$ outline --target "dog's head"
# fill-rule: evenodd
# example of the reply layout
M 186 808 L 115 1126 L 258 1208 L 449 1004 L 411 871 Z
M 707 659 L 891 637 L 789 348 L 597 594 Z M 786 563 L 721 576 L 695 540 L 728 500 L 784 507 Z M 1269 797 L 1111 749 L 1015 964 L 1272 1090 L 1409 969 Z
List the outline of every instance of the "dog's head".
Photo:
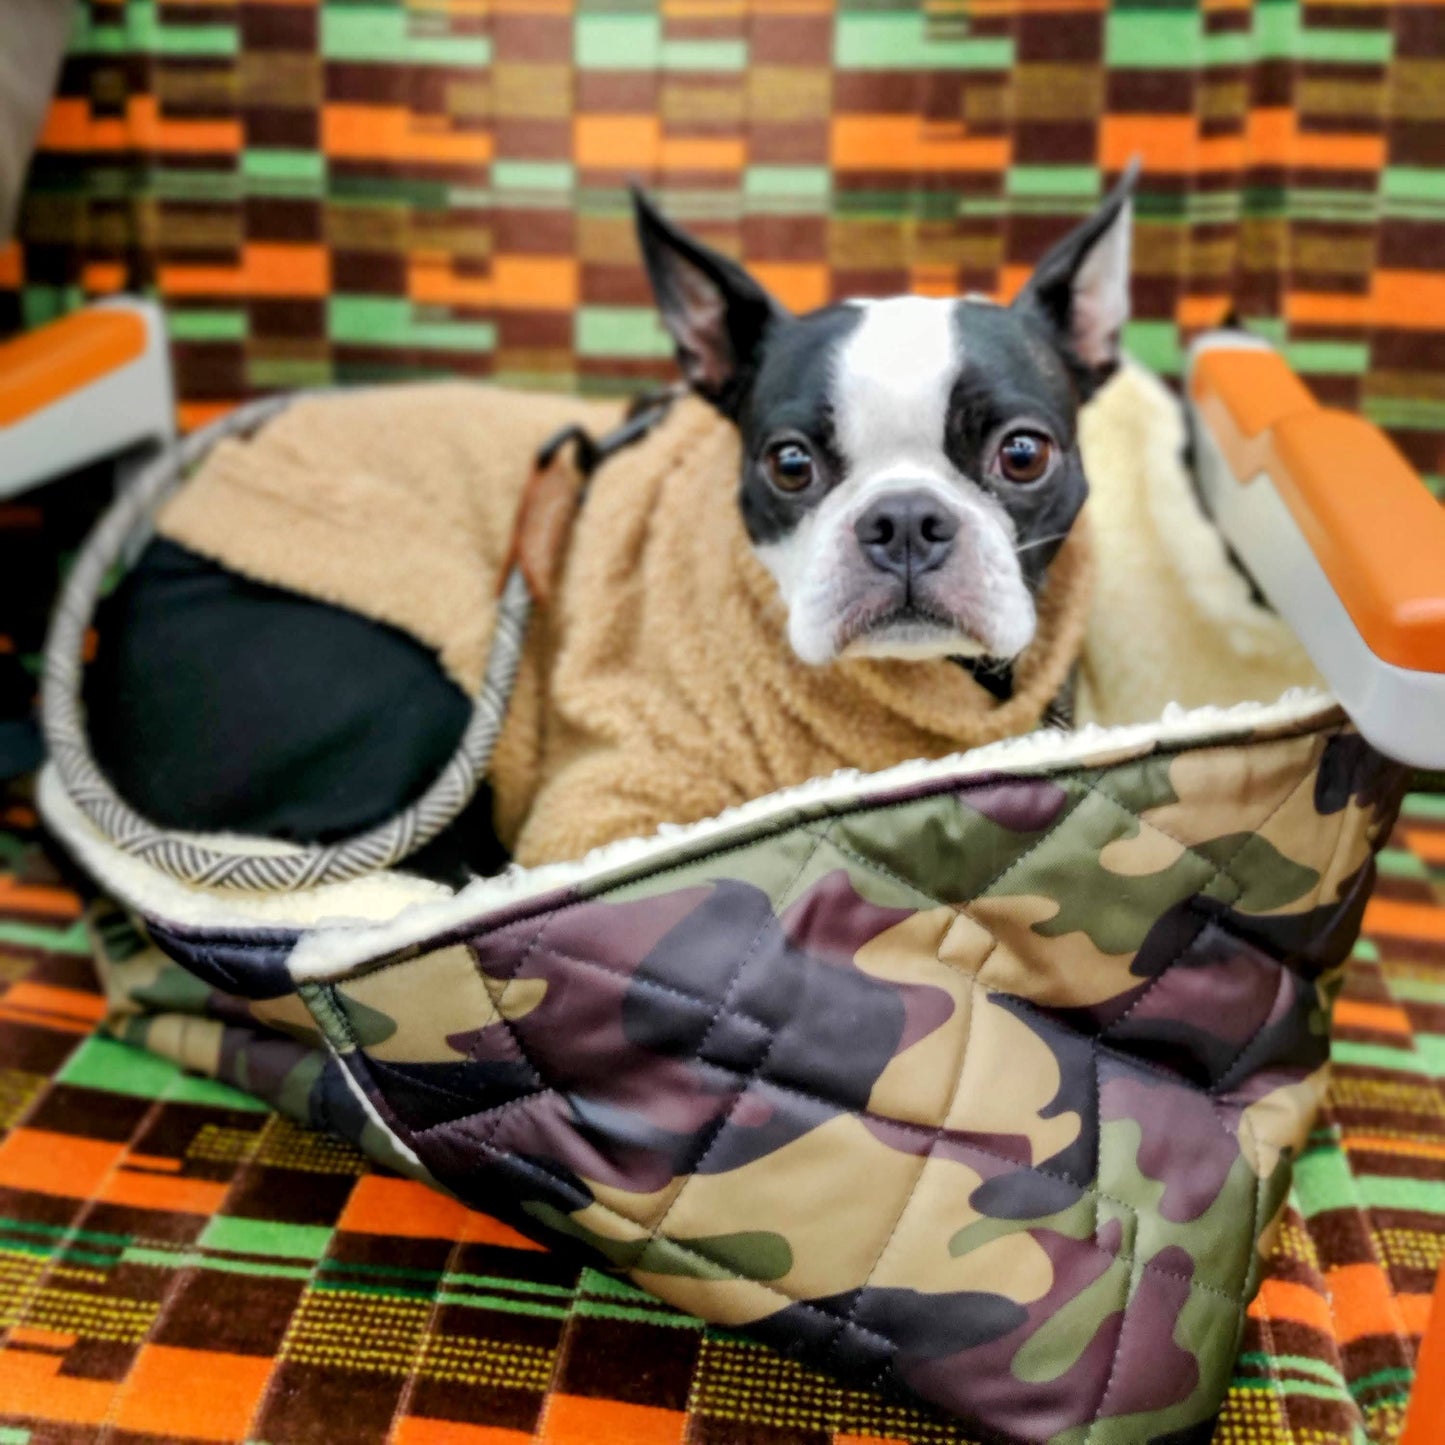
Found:
M 821 664 L 841 656 L 1014 658 L 1033 640 L 1036 623 L 1035 594 L 1088 494 L 1077 441 L 1077 410 L 1118 365 L 1120 331 L 1128 311 L 1132 168 L 1096 213 L 1047 253 L 1016 300 L 1007 308 L 982 299 L 899 298 L 842 303 L 798 316 L 788 313 L 744 269 L 668 222 L 639 191 L 634 197 L 642 252 L 661 313 L 689 385 L 738 426 L 742 442 L 741 512 L 756 553 L 777 581 L 788 609 L 790 642 L 802 660 Z

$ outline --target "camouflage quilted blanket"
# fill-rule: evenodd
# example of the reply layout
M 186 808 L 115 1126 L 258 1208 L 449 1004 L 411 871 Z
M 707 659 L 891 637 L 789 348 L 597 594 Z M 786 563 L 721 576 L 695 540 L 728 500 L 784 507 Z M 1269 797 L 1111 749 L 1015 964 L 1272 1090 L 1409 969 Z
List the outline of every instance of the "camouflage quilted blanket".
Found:
M 851 1381 L 908 1395 L 962 1418 L 986 1438 L 1037 1445 L 1127 1445 L 1208 1440 L 1296 1154 L 1322 1091 L 1330 1006 L 1404 782 L 1324 699 L 1295 695 L 1273 705 L 1175 715 L 1149 726 L 1037 735 L 941 762 L 826 780 L 671 834 L 435 896 L 395 877 L 242 904 L 199 895 L 116 854 L 48 776 L 40 789 L 46 819 L 124 908 L 96 933 L 116 1032 L 264 1098 L 561 1247 L 579 1251 L 692 1314 L 760 1336 Z

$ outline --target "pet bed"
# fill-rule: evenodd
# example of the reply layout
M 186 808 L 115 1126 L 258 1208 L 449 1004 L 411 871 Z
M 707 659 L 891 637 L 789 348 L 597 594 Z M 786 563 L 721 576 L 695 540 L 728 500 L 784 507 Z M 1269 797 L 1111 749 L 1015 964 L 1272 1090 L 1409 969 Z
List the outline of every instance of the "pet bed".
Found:
M 1247 346 L 1196 364 L 1193 444 L 1216 517 L 1250 511 L 1259 556 L 1241 527 L 1226 533 L 1342 697 L 1296 689 L 1273 701 L 1241 701 L 1240 678 L 1290 640 L 1224 561 L 1223 544 L 1195 512 L 1194 546 L 1219 554 L 1210 587 L 1185 586 L 1195 633 L 1226 632 L 1215 706 L 1167 709 L 1156 721 L 1043 732 L 935 762 L 821 780 L 693 826 L 448 891 L 390 868 L 462 806 L 500 723 L 528 602 L 520 573 L 509 578 L 473 720 L 454 762 L 411 810 L 370 835 L 312 850 L 164 833 L 131 814 L 90 762 L 78 705 L 81 638 L 103 576 L 163 490 L 210 442 L 203 434 L 117 504 L 77 564 L 47 652 L 45 818 L 84 866 L 209 995 L 220 1033 L 169 1007 L 174 975 L 109 969 L 114 1008 L 151 1015 L 140 1030 L 149 1045 L 335 1127 L 366 1149 L 535 1235 L 577 1250 L 701 1318 L 748 1331 L 858 1384 L 906 1393 L 1000 1440 L 1126 1442 L 1207 1439 L 1297 1154 L 1322 1091 L 1329 1009 L 1405 779 L 1397 758 L 1428 762 L 1421 726 L 1384 704 L 1402 688 L 1434 699 L 1435 613 L 1394 606 L 1418 575 L 1397 562 L 1388 584 L 1346 566 L 1370 538 L 1348 532 L 1349 503 L 1319 485 L 1319 458 L 1289 451 L 1298 424 L 1330 434 L 1336 419 L 1305 400 L 1269 413 Z M 1184 619 L 1135 610 L 1133 630 L 1177 663 Z M 1132 705 L 1100 678 L 1108 651 L 1083 676 L 1095 717 Z M 1439 515 L 1424 493 L 1418 541 L 1433 547 Z

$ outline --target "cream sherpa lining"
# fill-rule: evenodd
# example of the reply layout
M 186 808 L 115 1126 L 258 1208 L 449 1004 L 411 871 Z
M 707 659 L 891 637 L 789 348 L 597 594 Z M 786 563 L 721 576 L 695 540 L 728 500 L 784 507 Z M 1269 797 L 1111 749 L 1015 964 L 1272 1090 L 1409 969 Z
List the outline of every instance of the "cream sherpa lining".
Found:
M 1272 702 L 1185 710 L 1172 706 L 1156 721 L 1112 727 L 1089 725 L 1071 732 L 1046 729 L 942 759 L 911 761 L 873 775 L 845 771 L 758 799 L 696 824 L 666 826 L 651 836 L 608 844 L 575 861 L 513 870 L 477 881 L 454 894 L 430 881 L 390 872 L 292 894 L 261 895 L 186 887 L 114 848 L 81 814 L 48 765 L 41 774 L 38 799 L 46 820 L 100 884 L 126 903 L 168 923 L 200 929 L 306 928 L 315 930 L 296 949 L 290 964 L 297 980 L 335 978 L 359 962 L 412 944 L 463 923 L 484 923 L 488 914 L 584 881 L 592 888 L 700 848 L 724 849 L 771 821 L 799 811 L 825 813 L 922 784 L 962 781 L 996 768 L 1042 772 L 1099 765 L 1114 756 L 1153 745 L 1175 747 L 1204 742 L 1221 746 L 1246 740 L 1260 729 L 1322 725 L 1338 707 L 1328 694 L 1297 689 Z

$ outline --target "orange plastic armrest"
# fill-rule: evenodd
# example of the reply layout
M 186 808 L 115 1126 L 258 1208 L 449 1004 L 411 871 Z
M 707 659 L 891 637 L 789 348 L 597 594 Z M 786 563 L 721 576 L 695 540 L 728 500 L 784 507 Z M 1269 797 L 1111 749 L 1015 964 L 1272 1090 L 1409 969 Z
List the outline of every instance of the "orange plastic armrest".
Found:
M 10 426 L 142 356 L 146 345 L 146 328 L 140 316 L 123 310 L 91 309 L 77 312 L 0 345 L 0 426 Z
M 1222 348 L 1201 353 L 1191 377 L 1191 394 L 1235 479 L 1242 485 L 1261 485 L 1265 475 L 1274 485 L 1368 648 L 1383 660 L 1409 670 L 1445 671 L 1445 512 L 1391 442 L 1373 425 L 1352 415 L 1320 406 L 1280 356 L 1268 350 Z
M 1445 1264 L 1442 1264 L 1435 1288 L 1432 1307 L 1418 1356 L 1415 1384 L 1407 1410 L 1405 1429 L 1400 1445 L 1445 1445 Z

